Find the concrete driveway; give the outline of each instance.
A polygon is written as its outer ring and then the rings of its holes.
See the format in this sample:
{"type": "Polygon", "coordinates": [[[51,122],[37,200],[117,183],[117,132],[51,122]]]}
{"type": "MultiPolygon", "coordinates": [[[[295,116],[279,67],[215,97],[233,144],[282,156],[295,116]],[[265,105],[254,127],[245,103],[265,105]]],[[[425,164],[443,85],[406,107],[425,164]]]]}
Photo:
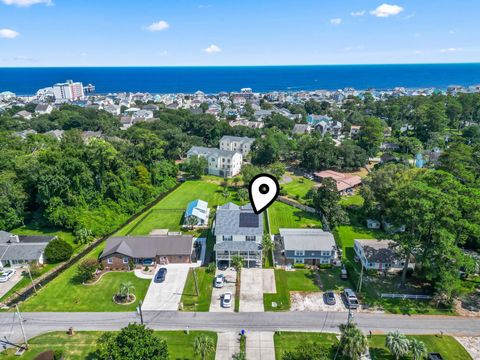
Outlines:
{"type": "Polygon", "coordinates": [[[264,312],[263,297],[264,290],[263,281],[263,276],[262,269],[252,268],[244,268],[241,272],[240,297],[240,303],[239,312],[264,312]]]}
{"type": "Polygon", "coordinates": [[[22,276],[23,269],[21,268],[17,268],[15,273],[7,282],[1,283],[0,284],[0,299],[12,288],[21,280],[22,276]]]}
{"type": "MultiPolygon", "coordinates": [[[[142,308],[145,311],[178,311],[179,305],[186,281],[191,264],[169,264],[161,267],[167,267],[167,274],[164,282],[157,283],[152,279],[143,303],[142,308]]],[[[157,266],[157,271],[158,269],[160,266],[157,266]]]]}
{"type": "Polygon", "coordinates": [[[213,287],[212,294],[211,302],[209,312],[234,312],[235,296],[236,275],[236,271],[233,269],[228,269],[223,271],[216,269],[216,275],[223,274],[226,280],[222,288],[217,288],[213,287]],[[232,294],[232,306],[229,308],[223,308],[221,305],[221,296],[229,290],[232,294]]]}

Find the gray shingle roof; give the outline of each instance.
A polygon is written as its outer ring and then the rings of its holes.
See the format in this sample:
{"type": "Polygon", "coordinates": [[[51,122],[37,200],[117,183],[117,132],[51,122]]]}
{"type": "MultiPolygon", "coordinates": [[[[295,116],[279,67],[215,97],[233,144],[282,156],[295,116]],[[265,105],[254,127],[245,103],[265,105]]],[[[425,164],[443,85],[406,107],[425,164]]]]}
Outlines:
{"type": "Polygon", "coordinates": [[[214,245],[214,250],[217,251],[257,251],[262,249],[262,245],[252,241],[224,241],[214,245]]]}
{"type": "Polygon", "coordinates": [[[333,235],[329,232],[325,232],[320,229],[285,229],[279,228],[280,234],[283,238],[284,248],[287,251],[303,250],[308,251],[330,251],[337,246],[336,245],[333,235]]]}
{"type": "Polygon", "coordinates": [[[260,215],[256,215],[253,211],[251,204],[248,204],[244,206],[239,206],[232,203],[228,203],[218,207],[217,210],[215,224],[215,235],[250,235],[263,236],[263,220],[260,215]],[[258,226],[252,227],[240,227],[240,214],[247,213],[258,217],[258,226]]]}
{"type": "Polygon", "coordinates": [[[0,261],[23,260],[31,261],[38,260],[49,242],[55,238],[55,236],[35,236],[18,235],[19,242],[11,242],[11,236],[14,234],[4,231],[0,231],[0,261]]]}
{"type": "Polygon", "coordinates": [[[364,252],[365,257],[368,262],[375,263],[379,262],[386,263],[394,261],[399,258],[395,250],[396,243],[391,240],[382,240],[360,239],[355,239],[354,241],[359,243],[362,247],[364,252]]]}
{"type": "Polygon", "coordinates": [[[107,240],[106,244],[101,256],[102,258],[116,253],[136,258],[150,258],[158,255],[162,256],[173,255],[192,255],[193,237],[190,235],[177,235],[175,236],[134,236],[112,237],[107,240]]]}
{"type": "Polygon", "coordinates": [[[256,140],[254,138],[244,137],[233,136],[225,135],[220,140],[220,142],[225,141],[223,140],[230,141],[234,141],[244,143],[252,143],[256,140]]]}
{"type": "Polygon", "coordinates": [[[205,147],[193,146],[187,153],[188,156],[194,155],[201,156],[212,156],[230,157],[230,158],[234,156],[237,152],[235,151],[223,150],[215,148],[209,148],[205,147]]]}

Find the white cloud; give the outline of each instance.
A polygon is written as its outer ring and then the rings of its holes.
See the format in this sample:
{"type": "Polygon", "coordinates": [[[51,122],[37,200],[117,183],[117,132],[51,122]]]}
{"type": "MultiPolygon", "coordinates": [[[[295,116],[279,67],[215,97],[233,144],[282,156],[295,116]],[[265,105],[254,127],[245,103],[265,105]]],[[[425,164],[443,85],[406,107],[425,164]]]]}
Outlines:
{"type": "Polygon", "coordinates": [[[223,50],[220,47],[214,44],[211,44],[210,46],[202,50],[205,52],[210,54],[217,53],[221,52],[223,50]]]}
{"type": "Polygon", "coordinates": [[[9,5],[14,5],[22,7],[28,7],[32,5],[39,4],[53,5],[53,4],[52,0],[2,0],[4,4],[9,5]]]}
{"type": "Polygon", "coordinates": [[[340,25],[342,23],[342,19],[340,18],[332,18],[334,19],[330,19],[330,23],[334,25],[340,25]]]}
{"type": "Polygon", "coordinates": [[[450,30],[449,33],[450,35],[454,35],[455,33],[455,31],[454,30],[450,30]]]}
{"type": "Polygon", "coordinates": [[[343,50],[347,52],[351,51],[362,50],[366,47],[362,44],[359,45],[351,46],[344,47],[344,49],[343,50]]]}
{"type": "Polygon", "coordinates": [[[16,55],[13,60],[15,61],[32,62],[38,62],[38,60],[34,58],[28,56],[20,55],[16,55]]]}
{"type": "Polygon", "coordinates": [[[403,7],[396,5],[392,5],[384,3],[376,8],[375,10],[370,11],[370,15],[371,14],[377,17],[384,17],[384,18],[397,15],[403,11],[404,9],[403,7]]]}
{"type": "Polygon", "coordinates": [[[448,48],[440,49],[440,52],[443,53],[447,53],[463,51],[463,48],[459,47],[458,48],[452,47],[448,48]]]}
{"type": "Polygon", "coordinates": [[[356,17],[362,16],[365,15],[366,11],[364,10],[360,10],[362,11],[351,12],[351,16],[356,17]]]}
{"type": "Polygon", "coordinates": [[[20,35],[18,32],[11,29],[3,28],[5,29],[0,29],[0,38],[13,39],[20,35]]]}
{"type": "Polygon", "coordinates": [[[169,28],[170,27],[169,23],[163,20],[159,20],[161,21],[155,22],[144,28],[147,30],[151,32],[156,32],[165,30],[169,28]]]}

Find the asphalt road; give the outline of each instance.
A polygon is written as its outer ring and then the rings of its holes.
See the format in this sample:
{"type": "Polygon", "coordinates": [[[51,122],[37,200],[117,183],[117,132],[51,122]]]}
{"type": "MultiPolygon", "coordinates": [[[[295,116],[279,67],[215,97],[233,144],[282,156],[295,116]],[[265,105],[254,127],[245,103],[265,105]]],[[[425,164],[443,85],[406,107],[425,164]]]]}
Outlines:
{"type": "MultiPolygon", "coordinates": [[[[156,330],[184,330],[188,328],[192,330],[209,330],[218,332],[229,331],[239,331],[243,328],[247,331],[306,331],[337,332],[339,324],[347,322],[348,312],[315,312],[215,313],[163,312],[144,312],[144,320],[146,325],[156,330]]],[[[480,336],[480,318],[476,318],[445,316],[415,316],[361,313],[354,313],[353,319],[365,332],[384,333],[395,330],[409,334],[437,334],[441,331],[445,334],[460,336],[480,336]]],[[[83,330],[118,330],[131,322],[140,322],[140,317],[134,312],[119,312],[113,313],[103,312],[77,313],[73,312],[61,313],[41,313],[22,313],[26,333],[29,338],[49,331],[66,331],[71,325],[76,331],[83,330]]],[[[0,316],[0,338],[6,337],[17,342],[21,337],[19,322],[12,312],[2,312],[0,316]]]]}

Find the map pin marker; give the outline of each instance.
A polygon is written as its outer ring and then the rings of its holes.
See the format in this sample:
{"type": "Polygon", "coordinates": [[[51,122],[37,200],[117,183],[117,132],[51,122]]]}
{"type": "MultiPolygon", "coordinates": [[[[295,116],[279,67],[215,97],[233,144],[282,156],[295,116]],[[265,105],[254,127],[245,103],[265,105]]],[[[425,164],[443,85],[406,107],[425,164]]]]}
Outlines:
{"type": "Polygon", "coordinates": [[[259,174],[254,177],[251,181],[249,185],[249,193],[250,201],[252,205],[253,209],[256,214],[260,214],[264,210],[270,206],[276,199],[279,193],[280,187],[278,182],[275,177],[269,174],[259,174]]]}

